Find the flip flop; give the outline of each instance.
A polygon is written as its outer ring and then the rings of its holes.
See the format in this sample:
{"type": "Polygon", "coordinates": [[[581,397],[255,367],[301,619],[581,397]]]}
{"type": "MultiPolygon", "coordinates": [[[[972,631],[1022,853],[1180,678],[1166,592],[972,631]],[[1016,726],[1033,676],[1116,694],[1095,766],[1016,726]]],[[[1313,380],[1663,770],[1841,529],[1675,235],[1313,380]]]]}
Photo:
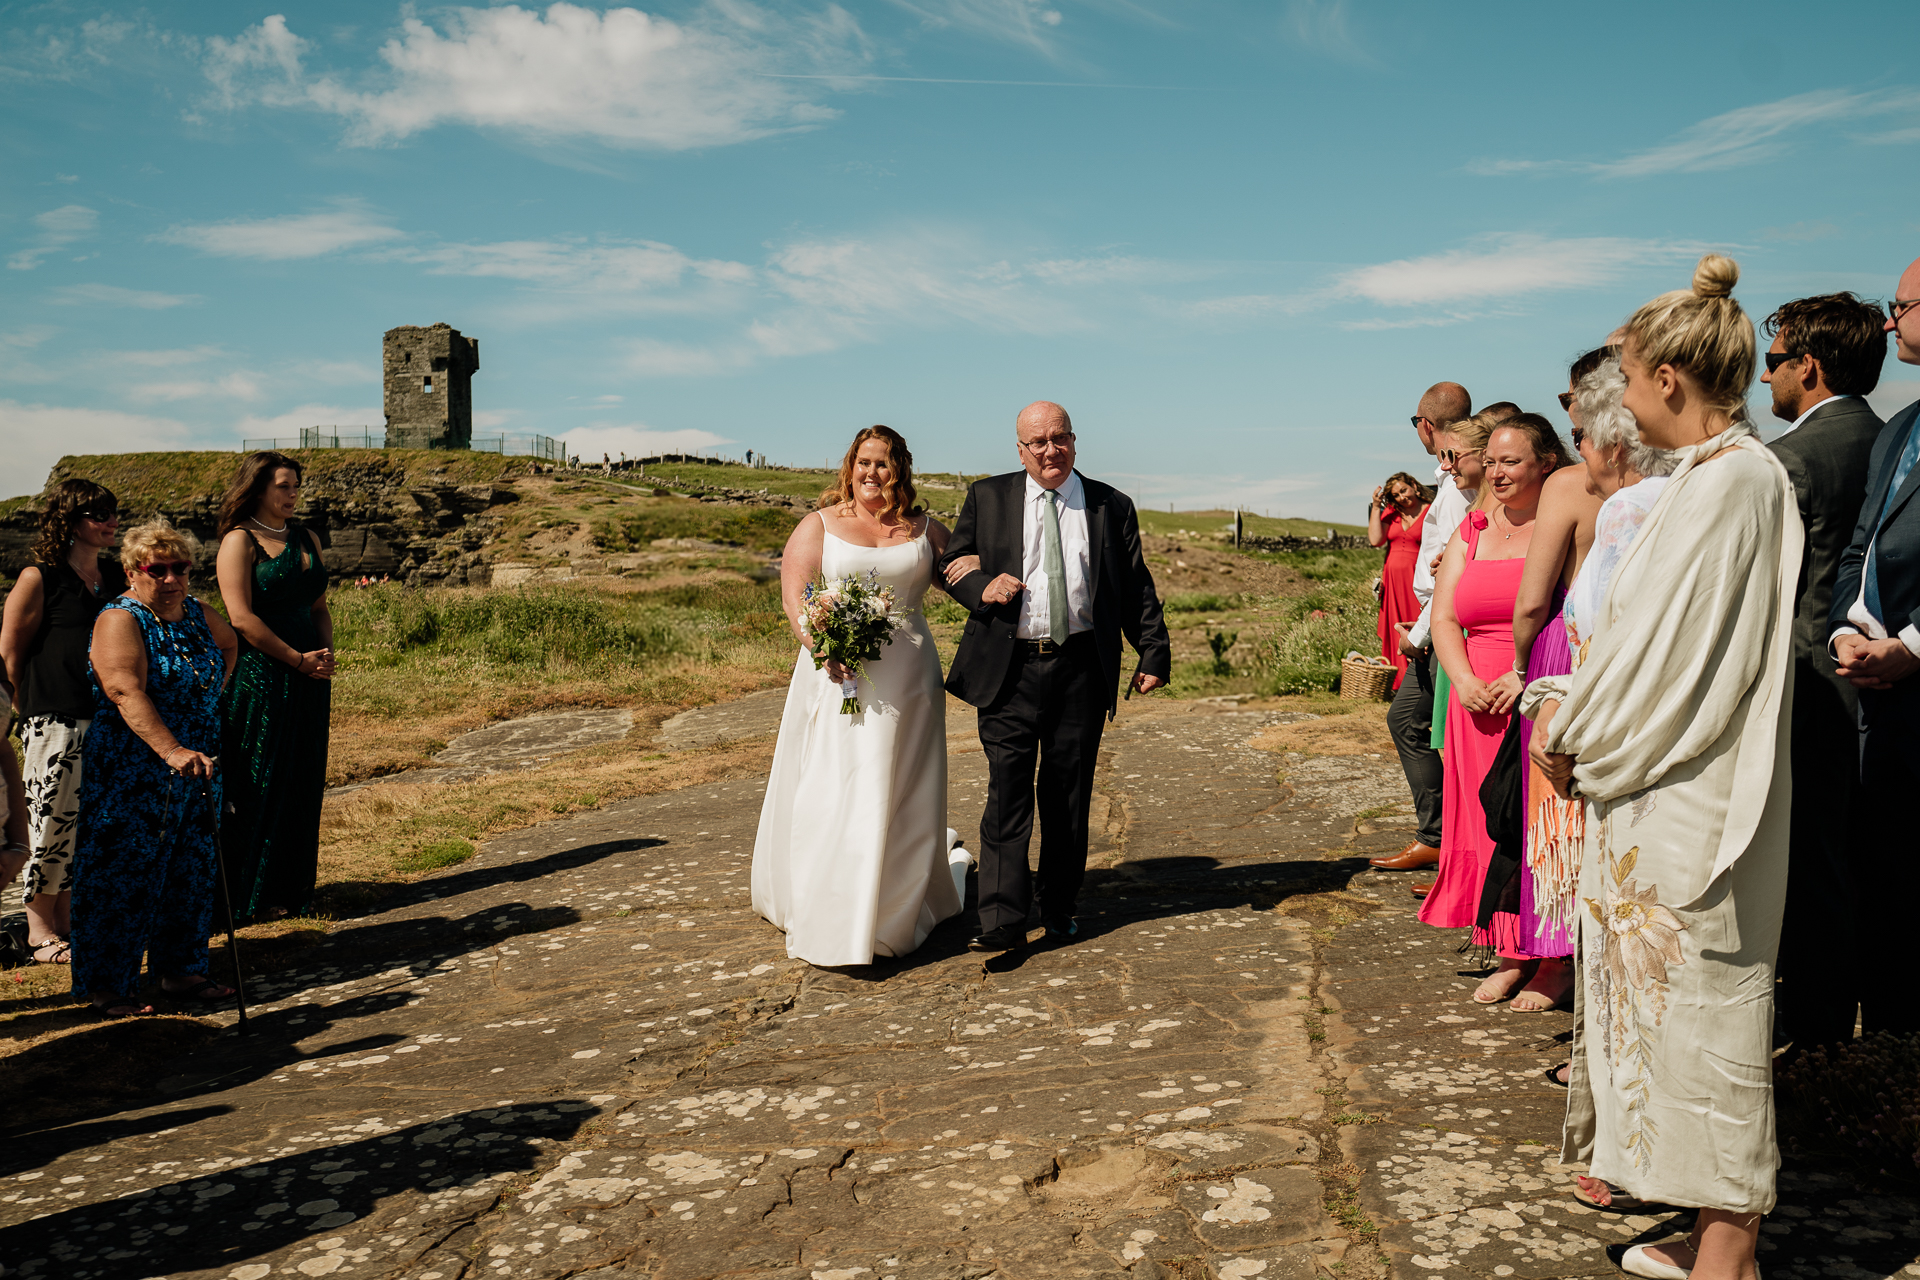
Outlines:
{"type": "Polygon", "coordinates": [[[151,1005],[142,1004],[137,998],[122,996],[108,997],[104,1002],[97,1000],[88,1002],[98,1016],[110,1020],[123,1020],[129,1018],[153,1014],[155,1011],[151,1005]]]}
{"type": "Polygon", "coordinates": [[[180,990],[173,990],[162,987],[163,993],[171,999],[206,1004],[222,1003],[232,999],[235,994],[234,989],[223,985],[208,977],[202,977],[193,986],[180,990]]]}
{"type": "Polygon", "coordinates": [[[1570,1087],[1570,1081],[1561,1079],[1560,1072],[1570,1067],[1570,1062],[1564,1062],[1555,1066],[1544,1069],[1542,1074],[1551,1083],[1563,1089],[1570,1087]]]}

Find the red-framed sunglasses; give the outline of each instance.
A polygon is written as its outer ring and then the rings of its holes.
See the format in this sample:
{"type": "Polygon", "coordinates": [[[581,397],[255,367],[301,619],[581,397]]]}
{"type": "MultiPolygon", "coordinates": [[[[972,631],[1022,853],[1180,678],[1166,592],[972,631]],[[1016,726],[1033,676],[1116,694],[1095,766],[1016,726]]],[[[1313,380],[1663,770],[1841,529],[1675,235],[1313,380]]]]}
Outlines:
{"type": "Polygon", "coordinates": [[[192,566],[190,561],[156,562],[138,567],[137,571],[157,581],[177,577],[184,580],[188,577],[192,566]]]}

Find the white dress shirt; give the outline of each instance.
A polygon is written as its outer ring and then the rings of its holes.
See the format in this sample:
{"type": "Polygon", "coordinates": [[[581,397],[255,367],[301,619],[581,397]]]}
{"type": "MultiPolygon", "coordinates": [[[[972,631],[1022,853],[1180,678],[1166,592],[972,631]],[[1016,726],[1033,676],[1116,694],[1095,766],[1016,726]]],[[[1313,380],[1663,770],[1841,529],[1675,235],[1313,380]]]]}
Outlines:
{"type": "Polygon", "coordinates": [[[1091,552],[1087,525],[1084,487],[1076,471],[1055,491],[1061,500],[1058,519],[1066,582],[1062,585],[1049,582],[1044,567],[1044,507],[1049,491],[1027,476],[1023,512],[1023,548],[1022,575],[1026,587],[1020,597],[1020,614],[1016,634],[1021,639],[1066,639],[1051,636],[1049,619],[1051,592],[1062,589],[1066,592],[1068,629],[1071,634],[1093,629],[1091,598],[1091,552]]]}
{"type": "Polygon", "coordinates": [[[1776,440],[1783,437],[1803,424],[1809,417],[1827,404],[1845,398],[1852,398],[1838,395],[1832,395],[1805,410],[1784,429],[1776,440]]]}
{"type": "Polygon", "coordinates": [[[1431,563],[1441,554],[1477,499],[1477,491],[1461,489],[1452,475],[1442,473],[1433,502],[1429,506],[1423,524],[1420,550],[1413,577],[1413,589],[1422,609],[1420,617],[1408,633],[1408,643],[1415,648],[1424,648],[1430,637],[1431,600],[1436,586],[1431,563]]]}
{"type": "MultiPolygon", "coordinates": [[[[1860,589],[1846,616],[1851,625],[1835,628],[1829,638],[1829,655],[1838,658],[1833,644],[1841,634],[1863,633],[1871,640],[1883,640],[1889,638],[1889,633],[1883,621],[1872,614],[1865,601],[1866,576],[1867,572],[1877,572],[1877,566],[1874,562],[1874,552],[1877,541],[1877,531],[1869,541],[1862,564],[1860,589]]],[[[1896,634],[1907,649],[1920,658],[1920,627],[1910,624],[1896,634]]],[[[1791,425],[1798,426],[1808,416],[1804,414],[1791,425]]]]}

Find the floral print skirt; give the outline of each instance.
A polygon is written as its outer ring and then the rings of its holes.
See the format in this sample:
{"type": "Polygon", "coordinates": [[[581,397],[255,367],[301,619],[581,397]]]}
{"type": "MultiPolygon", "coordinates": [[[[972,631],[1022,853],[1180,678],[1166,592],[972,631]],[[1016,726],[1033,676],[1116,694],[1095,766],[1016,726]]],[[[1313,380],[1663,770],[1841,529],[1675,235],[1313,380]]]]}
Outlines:
{"type": "Polygon", "coordinates": [[[79,812],[82,747],[91,720],[55,715],[26,717],[20,728],[24,749],[24,778],[32,856],[24,873],[23,901],[30,903],[38,894],[56,895],[70,888],[70,877],[79,812]]]}

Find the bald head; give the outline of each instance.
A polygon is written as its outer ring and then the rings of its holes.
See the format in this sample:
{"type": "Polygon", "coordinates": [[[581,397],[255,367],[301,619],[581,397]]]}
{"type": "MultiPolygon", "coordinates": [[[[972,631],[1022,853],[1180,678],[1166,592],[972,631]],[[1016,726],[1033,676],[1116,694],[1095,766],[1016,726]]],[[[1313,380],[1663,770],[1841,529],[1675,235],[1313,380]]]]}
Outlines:
{"type": "Polygon", "coordinates": [[[1024,435],[1028,428],[1036,430],[1049,427],[1057,424],[1063,429],[1071,431],[1072,427],[1070,418],[1066,410],[1057,403],[1042,400],[1031,403],[1020,412],[1016,420],[1016,435],[1024,435]]]}
{"type": "Polygon", "coordinates": [[[1431,421],[1437,429],[1444,429],[1472,414],[1471,398],[1467,390],[1459,384],[1447,380],[1435,384],[1422,395],[1416,412],[1431,421]]]}
{"type": "Polygon", "coordinates": [[[1899,306],[1920,298],[1920,260],[1915,260],[1902,274],[1897,284],[1892,311],[1900,318],[1888,320],[1886,328],[1896,336],[1896,358],[1903,363],[1920,365],[1920,307],[1910,307],[1902,313],[1899,306]]]}
{"type": "Polygon", "coordinates": [[[1501,401],[1487,407],[1481,411],[1490,420],[1496,422],[1503,422],[1521,415],[1522,411],[1516,403],[1509,401],[1501,401]]]}

